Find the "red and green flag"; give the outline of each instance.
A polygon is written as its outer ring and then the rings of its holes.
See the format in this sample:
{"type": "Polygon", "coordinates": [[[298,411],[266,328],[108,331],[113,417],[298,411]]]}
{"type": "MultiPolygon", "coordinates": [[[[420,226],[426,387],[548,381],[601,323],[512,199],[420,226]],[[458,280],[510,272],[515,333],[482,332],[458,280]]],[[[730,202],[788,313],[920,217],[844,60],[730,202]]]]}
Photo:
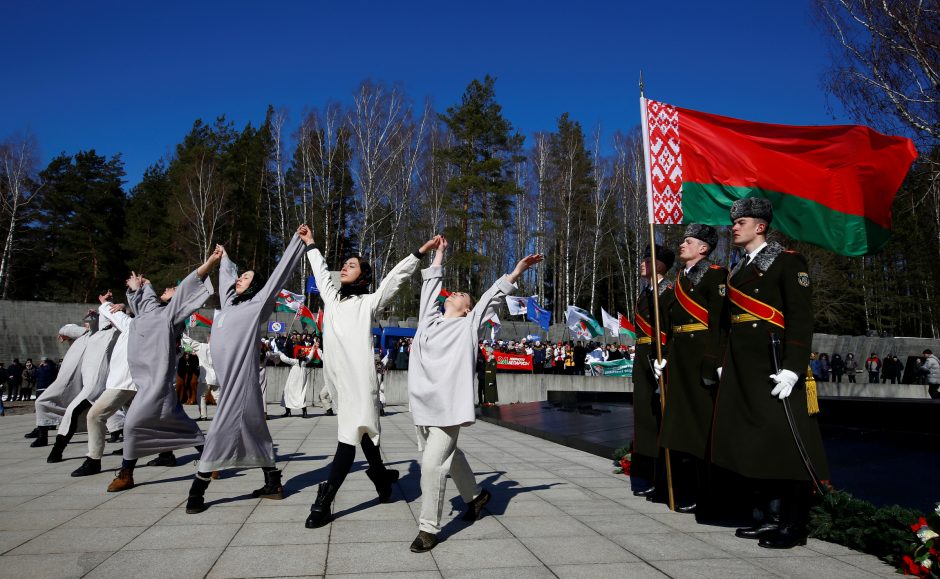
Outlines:
{"type": "Polygon", "coordinates": [[[875,253],[885,246],[890,235],[892,202],[918,152],[910,140],[902,137],[883,135],[867,127],[854,125],[826,126],[791,126],[751,122],[677,107],[641,97],[641,112],[646,156],[649,221],[655,224],[699,223],[717,226],[730,224],[729,211],[733,201],[751,196],[769,199],[774,207],[773,226],[792,239],[810,242],[843,255],[854,256],[875,253]]]}
{"type": "Polygon", "coordinates": [[[636,330],[634,326],[627,317],[622,314],[618,313],[619,322],[620,326],[620,333],[632,339],[636,340],[636,330]]]}
{"type": "Polygon", "coordinates": [[[212,324],[212,320],[198,313],[194,313],[190,316],[189,323],[189,327],[202,327],[211,328],[212,324]]]}
{"type": "Polygon", "coordinates": [[[296,318],[302,323],[300,324],[305,324],[315,328],[319,331],[319,328],[315,317],[312,311],[305,305],[301,304],[298,309],[296,314],[296,318]]]}
{"type": "Polygon", "coordinates": [[[282,288],[278,294],[276,301],[275,311],[282,312],[296,313],[303,304],[303,295],[294,293],[282,288]]]}
{"type": "Polygon", "coordinates": [[[441,291],[438,297],[436,298],[439,303],[439,304],[443,305],[446,300],[446,298],[450,296],[452,294],[447,289],[442,287],[441,291]]]}

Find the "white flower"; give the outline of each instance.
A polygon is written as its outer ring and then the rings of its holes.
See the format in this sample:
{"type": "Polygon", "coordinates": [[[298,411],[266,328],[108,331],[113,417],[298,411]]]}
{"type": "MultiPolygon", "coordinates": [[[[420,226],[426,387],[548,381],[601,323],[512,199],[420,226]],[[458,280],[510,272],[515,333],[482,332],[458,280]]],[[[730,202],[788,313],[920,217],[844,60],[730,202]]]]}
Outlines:
{"type": "Polygon", "coordinates": [[[936,513],[939,515],[940,515],[940,503],[939,501],[936,505],[935,512],[936,513]]]}
{"type": "Polygon", "coordinates": [[[921,566],[925,569],[929,569],[932,565],[932,560],[928,558],[921,562],[921,566]]]}

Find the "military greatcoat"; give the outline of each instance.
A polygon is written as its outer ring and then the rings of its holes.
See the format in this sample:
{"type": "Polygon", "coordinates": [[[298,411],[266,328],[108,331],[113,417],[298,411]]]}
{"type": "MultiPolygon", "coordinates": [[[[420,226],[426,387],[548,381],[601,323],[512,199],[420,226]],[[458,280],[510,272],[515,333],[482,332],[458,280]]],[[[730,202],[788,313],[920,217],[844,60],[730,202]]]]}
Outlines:
{"type": "Polygon", "coordinates": [[[726,269],[700,261],[686,273],[679,272],[675,292],[676,296],[666,313],[666,320],[669,331],[669,364],[667,368],[667,394],[660,441],[662,447],[691,454],[701,459],[705,459],[714,408],[714,394],[717,383],[717,373],[727,332],[726,269]]]}
{"type": "MultiPolygon", "coordinates": [[[[635,324],[637,339],[632,376],[633,386],[633,403],[635,432],[633,452],[655,459],[659,457],[660,397],[656,392],[658,385],[652,371],[650,359],[655,359],[656,351],[655,343],[649,342],[643,344],[644,338],[649,339],[652,332],[643,331],[645,326],[653,326],[653,292],[648,288],[641,291],[636,306],[635,324]]],[[[659,305],[661,316],[661,331],[665,330],[664,312],[671,306],[674,296],[671,282],[664,280],[658,283],[659,295],[659,305]]],[[[663,357],[667,355],[663,346],[663,357]]]]}
{"type": "Polygon", "coordinates": [[[820,478],[829,479],[828,468],[817,419],[808,415],[805,382],[813,331],[812,297],[807,262],[802,255],[786,251],[778,243],[770,243],[759,252],[751,263],[744,267],[741,261],[730,273],[727,290],[730,299],[735,289],[776,309],[783,319],[784,328],[763,319],[740,321],[740,316],[749,312],[731,301],[730,309],[732,323],[717,396],[712,438],[712,460],[716,464],[750,478],[767,479],[810,480],[801,460],[786,418],[782,401],[770,393],[775,384],[768,377],[775,372],[770,334],[777,334],[781,340],[780,366],[797,374],[800,378],[789,399],[798,430],[820,478]]]}

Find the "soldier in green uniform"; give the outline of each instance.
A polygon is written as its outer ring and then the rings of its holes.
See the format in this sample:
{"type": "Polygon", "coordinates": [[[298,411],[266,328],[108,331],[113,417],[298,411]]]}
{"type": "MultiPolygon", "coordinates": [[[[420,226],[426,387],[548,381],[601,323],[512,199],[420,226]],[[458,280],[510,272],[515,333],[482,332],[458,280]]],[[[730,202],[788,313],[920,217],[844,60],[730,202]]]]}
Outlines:
{"type": "Polygon", "coordinates": [[[797,447],[786,417],[783,400],[789,400],[797,431],[820,478],[828,479],[828,467],[817,421],[809,415],[805,382],[813,332],[812,298],[807,263],[804,257],[765,239],[774,213],[770,202],[759,197],[734,201],[731,210],[733,242],[747,253],[730,272],[727,285],[731,324],[716,404],[711,453],[714,464],[754,480],[768,504],[762,506],[766,517],[751,528],[737,529],[736,536],[760,540],[760,546],[768,548],[791,548],[806,542],[812,482],[797,447]],[[772,336],[779,337],[782,346],[775,357],[771,344],[772,336]]]}
{"type": "Polygon", "coordinates": [[[706,260],[718,243],[718,233],[712,226],[691,223],[687,229],[677,255],[683,266],[674,285],[675,298],[664,312],[669,330],[669,358],[672,362],[667,373],[668,384],[659,446],[670,449],[677,512],[692,513],[704,496],[708,470],[706,456],[714,408],[714,398],[728,324],[726,298],[727,270],[706,260]]]}
{"type": "MultiPolygon", "coordinates": [[[[634,324],[637,334],[632,379],[634,388],[633,399],[635,434],[633,444],[633,456],[631,472],[635,495],[650,497],[657,492],[656,480],[663,477],[657,475],[657,464],[660,453],[658,440],[661,416],[657,382],[653,375],[652,361],[656,359],[656,347],[651,337],[654,333],[653,313],[654,309],[651,276],[654,272],[648,247],[640,266],[639,276],[646,282],[638,297],[635,309],[634,324]]],[[[673,297],[672,284],[664,277],[676,259],[672,250],[656,245],[656,270],[659,294],[658,300],[661,314],[670,307],[673,297]]],[[[665,346],[665,325],[661,323],[661,348],[665,346]]],[[[665,492],[665,484],[661,484],[660,492],[665,492]]]]}

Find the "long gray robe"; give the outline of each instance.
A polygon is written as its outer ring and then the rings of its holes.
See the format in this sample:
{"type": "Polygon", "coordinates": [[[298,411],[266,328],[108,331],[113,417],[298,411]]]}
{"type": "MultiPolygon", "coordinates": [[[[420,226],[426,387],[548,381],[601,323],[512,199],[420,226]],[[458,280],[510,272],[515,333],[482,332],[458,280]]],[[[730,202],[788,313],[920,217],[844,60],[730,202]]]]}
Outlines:
{"type": "Polygon", "coordinates": [[[184,328],[185,322],[215,291],[208,277],[202,281],[194,270],[179,285],[169,303],[163,305],[149,283],[137,292],[128,292],[128,303],[137,314],[130,326],[128,341],[128,361],[133,381],[138,387],[138,393],[127,411],[125,419],[123,457],[130,460],[169,451],[202,445],[205,439],[196,422],[186,414],[177,399],[175,388],[177,342],[184,328]]]}
{"type": "Polygon", "coordinates": [[[70,428],[72,420],[76,420],[76,432],[86,431],[86,420],[87,408],[76,415],[75,411],[79,405],[86,401],[92,405],[105,389],[108,373],[110,356],[119,335],[119,331],[104,319],[99,322],[101,328],[90,336],[81,360],[81,374],[82,388],[78,395],[70,402],[59,425],[58,435],[67,435],[70,428]]]}
{"type": "Polygon", "coordinates": [[[53,382],[37,399],[35,405],[37,426],[51,427],[59,425],[69,403],[78,395],[82,388],[81,375],[81,360],[88,343],[90,335],[84,327],[73,324],[68,324],[60,329],[59,334],[74,339],[66,353],[61,364],[56,378],[53,382]]]}
{"type": "Polygon", "coordinates": [[[232,303],[236,295],[233,287],[238,275],[236,266],[225,256],[222,260],[219,272],[221,310],[213,320],[211,352],[218,382],[223,393],[208,433],[198,470],[204,472],[233,467],[272,467],[276,464],[273,443],[267,424],[259,371],[260,347],[259,324],[273,313],[276,295],[294,271],[303,254],[304,245],[296,234],[288,245],[279,263],[261,290],[249,300],[236,305],[232,303]]]}

